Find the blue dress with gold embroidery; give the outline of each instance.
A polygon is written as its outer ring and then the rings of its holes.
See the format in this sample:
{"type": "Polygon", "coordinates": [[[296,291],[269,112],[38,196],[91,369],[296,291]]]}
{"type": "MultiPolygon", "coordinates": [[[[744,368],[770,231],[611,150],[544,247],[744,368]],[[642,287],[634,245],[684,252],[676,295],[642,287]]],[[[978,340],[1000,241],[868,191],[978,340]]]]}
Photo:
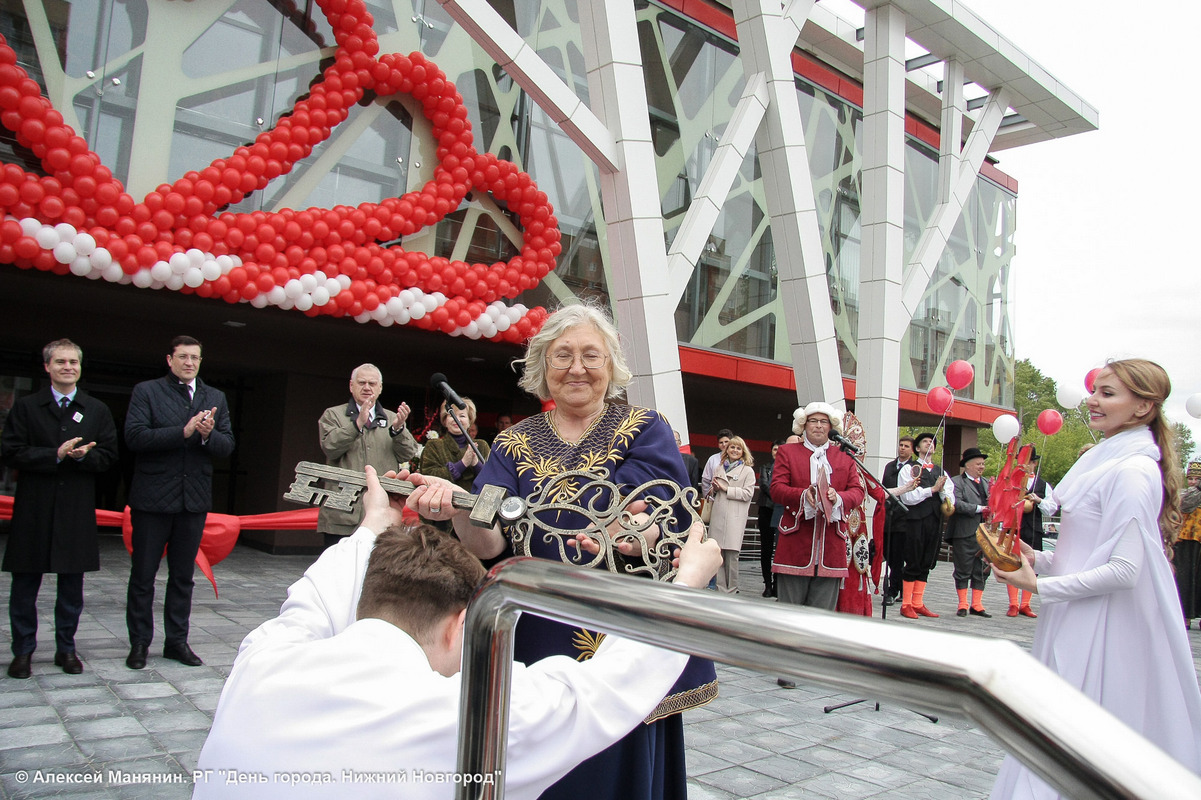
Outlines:
{"type": "MultiPolygon", "coordinates": [[[[669,425],[656,411],[611,403],[577,443],[567,442],[557,434],[547,413],[531,417],[497,435],[490,457],[474,483],[477,493],[485,484],[498,485],[517,496],[528,497],[541,489],[548,480],[565,471],[588,470],[619,486],[635,487],[652,480],[667,479],[686,487],[689,480],[669,425]]],[[[584,762],[543,794],[542,798],[652,800],[687,797],[681,711],[706,704],[718,695],[713,663],[693,657],[668,696],[643,725],[606,750],[584,762]]],[[[526,664],[554,655],[568,655],[583,661],[591,656],[601,640],[598,634],[526,614],[521,617],[515,633],[515,659],[526,664]]],[[[530,549],[536,557],[561,560],[556,546],[535,536],[530,549]]],[[[583,517],[563,512],[555,525],[567,531],[584,527],[583,517]]]]}

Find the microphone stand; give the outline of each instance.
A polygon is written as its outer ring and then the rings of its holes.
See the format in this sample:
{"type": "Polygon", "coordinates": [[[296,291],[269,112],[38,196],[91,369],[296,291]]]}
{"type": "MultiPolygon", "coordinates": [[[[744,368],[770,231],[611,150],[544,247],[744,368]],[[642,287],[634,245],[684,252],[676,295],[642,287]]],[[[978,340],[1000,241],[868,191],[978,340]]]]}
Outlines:
{"type": "MultiPolygon", "coordinates": [[[[836,442],[839,448],[855,462],[869,483],[884,491],[886,514],[890,511],[902,510],[906,507],[875,477],[858,456],[858,448],[848,442],[836,442]]],[[[867,702],[869,698],[860,698],[841,703],[823,707],[823,712],[827,714],[833,711],[867,702]]],[[[891,532],[886,524],[883,539],[884,552],[881,557],[887,563],[888,546],[891,532]]],[[[938,717],[912,709],[907,709],[912,712],[929,720],[933,723],[938,723],[938,717]]],[[[881,605],[881,620],[887,619],[887,606],[881,605]]],[[[874,711],[880,711],[879,701],[874,702],[874,711]]]]}

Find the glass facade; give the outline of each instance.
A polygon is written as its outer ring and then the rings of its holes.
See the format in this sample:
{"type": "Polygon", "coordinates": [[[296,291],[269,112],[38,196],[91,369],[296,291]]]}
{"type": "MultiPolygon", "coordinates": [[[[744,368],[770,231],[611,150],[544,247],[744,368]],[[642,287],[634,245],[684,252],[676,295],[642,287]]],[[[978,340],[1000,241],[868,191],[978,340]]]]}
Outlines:
{"type": "MultiPolygon", "coordinates": [[[[334,33],[316,5],[285,0],[234,0],[202,4],[152,0],[101,0],[91,3],[0,1],[0,28],[29,74],[40,82],[52,102],[136,198],[253,140],[303,96],[330,56],[334,33]]],[[[553,204],[563,233],[557,271],[518,299],[527,306],[553,306],[572,296],[606,297],[611,275],[597,169],[435,2],[369,0],[382,52],[422,51],[452,78],[467,104],[478,150],[494,153],[530,173],[553,204]]],[[[961,357],[974,363],[977,379],[960,397],[989,404],[1011,405],[1013,357],[1009,302],[1016,201],[1013,194],[980,177],[902,344],[901,386],[921,390],[940,383],[946,364],[961,357]]],[[[705,173],[744,86],[737,44],[666,8],[640,1],[636,6],[666,237],[670,244],[705,173]]],[[[757,159],[751,148],[675,315],[679,342],[769,360],[788,357],[788,339],[777,290],[775,256],[757,159]]],[[[434,147],[413,98],[368,96],[310,157],[234,207],[236,211],[373,203],[421,186],[432,175],[434,147]]],[[[861,109],[799,78],[796,85],[805,132],[842,371],[855,375],[859,301],[861,109]]],[[[514,216],[489,196],[472,194],[438,226],[406,238],[406,247],[450,258],[489,262],[513,257],[521,244],[514,216]]],[[[492,5],[584,100],[588,95],[576,0],[492,0],[492,5]]],[[[936,202],[937,153],[913,138],[906,150],[905,243],[911,253],[936,202]]],[[[4,130],[0,145],[2,159],[33,169],[37,162],[4,130]]]]}

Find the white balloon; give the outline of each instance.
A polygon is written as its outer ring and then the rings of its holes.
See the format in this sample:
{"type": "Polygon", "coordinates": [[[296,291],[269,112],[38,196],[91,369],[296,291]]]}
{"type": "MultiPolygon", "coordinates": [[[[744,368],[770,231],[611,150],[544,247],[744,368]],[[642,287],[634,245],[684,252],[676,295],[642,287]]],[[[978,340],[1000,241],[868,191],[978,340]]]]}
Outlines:
{"type": "Polygon", "coordinates": [[[268,296],[264,293],[258,293],[250,302],[251,305],[256,308],[265,308],[268,304],[268,296]]]}
{"type": "Polygon", "coordinates": [[[370,312],[363,312],[353,317],[354,320],[359,323],[365,323],[371,320],[371,316],[370,312]]]}
{"type": "Polygon", "coordinates": [[[81,255],[91,255],[96,249],[97,245],[93,236],[85,232],[78,232],[72,242],[77,252],[81,255]]]}
{"type": "Polygon", "coordinates": [[[215,258],[216,263],[218,264],[221,270],[222,274],[227,274],[235,266],[234,259],[227,255],[220,255],[215,258]]]}
{"type": "Polygon", "coordinates": [[[413,291],[409,289],[404,289],[399,293],[398,298],[392,298],[400,301],[406,308],[412,306],[416,299],[413,291]]]}
{"type": "Polygon", "coordinates": [[[132,283],[139,288],[149,288],[153,281],[151,270],[142,267],[132,277],[132,283]]]}
{"type": "Polygon", "coordinates": [[[339,274],[332,280],[336,281],[343,290],[349,289],[352,283],[352,280],[350,276],[343,274],[339,274]]]}
{"type": "Polygon", "coordinates": [[[1020,434],[1020,424],[1017,418],[1012,415],[1002,415],[995,420],[992,425],[992,430],[996,439],[1002,444],[1007,444],[1014,438],[1020,434]]]}
{"type": "Polygon", "coordinates": [[[329,278],[324,282],[323,286],[327,294],[332,297],[336,295],[343,290],[342,284],[337,280],[333,278],[329,278]]]}
{"type": "Polygon", "coordinates": [[[267,299],[270,304],[278,306],[282,304],[288,297],[284,288],[279,286],[273,286],[267,293],[267,299]]]}
{"type": "Polygon", "coordinates": [[[183,253],[173,253],[167,261],[173,273],[177,275],[184,275],[191,265],[190,259],[183,253]]]}
{"type": "Polygon", "coordinates": [[[427,313],[425,306],[421,303],[415,303],[409,310],[410,319],[422,319],[427,313]]]}
{"type": "Polygon", "coordinates": [[[1198,393],[1191,396],[1186,400],[1185,407],[1188,413],[1195,418],[1201,418],[1201,393],[1198,393]]]}
{"type": "Polygon", "coordinates": [[[496,328],[498,332],[503,332],[511,326],[511,321],[507,315],[505,316],[501,316],[496,322],[496,328]]]}
{"type": "Polygon", "coordinates": [[[478,323],[475,321],[471,321],[464,331],[466,336],[471,339],[478,339],[480,336],[480,329],[478,323]]]}
{"type": "MultiPolygon", "coordinates": [[[[123,285],[127,285],[133,283],[133,276],[126,273],[122,270],[121,275],[117,283],[123,285]]],[[[105,271],[106,275],[108,271],[107,268],[105,271]]]]}
{"type": "Polygon", "coordinates": [[[59,223],[53,227],[61,241],[73,241],[78,232],[75,227],[67,223],[59,223]]]}
{"type": "Polygon", "coordinates": [[[330,293],[324,286],[318,286],[312,291],[311,296],[312,304],[319,307],[328,303],[330,299],[330,293]]]}
{"type": "Polygon", "coordinates": [[[88,259],[83,257],[76,258],[68,262],[62,261],[59,257],[57,247],[54,255],[60,263],[70,263],[69,269],[71,273],[77,276],[87,276],[93,269],[92,265],[88,259]]]}
{"type": "Polygon", "coordinates": [[[161,282],[165,282],[172,277],[173,272],[171,267],[166,261],[157,261],[150,269],[151,277],[156,281],[161,282]]]}
{"type": "Polygon", "coordinates": [[[296,299],[305,291],[303,285],[299,279],[289,279],[283,287],[284,294],[290,299],[296,299]]]}
{"type": "Polygon", "coordinates": [[[307,311],[313,307],[314,303],[313,297],[309,294],[305,293],[296,298],[295,303],[295,308],[301,311],[307,311]]]}
{"type": "Polygon", "coordinates": [[[19,223],[22,229],[23,235],[31,237],[36,237],[36,235],[43,227],[41,222],[34,218],[28,217],[20,220],[19,223]]]}
{"type": "Polygon", "coordinates": [[[371,318],[378,322],[387,318],[389,314],[388,310],[385,304],[381,304],[373,310],[369,312],[371,318]]]}
{"type": "Polygon", "coordinates": [[[399,297],[393,297],[388,299],[384,305],[387,313],[393,317],[397,316],[400,312],[405,311],[406,307],[399,297]]]}
{"type": "MultiPolygon", "coordinates": [[[[419,305],[424,309],[424,312],[431,312],[437,309],[439,305],[437,298],[432,295],[426,295],[422,297],[421,296],[419,305]]],[[[416,303],[414,307],[416,309],[416,303]]]]}
{"type": "MultiPolygon", "coordinates": [[[[106,269],[113,261],[110,251],[104,248],[96,248],[90,252],[87,256],[94,267],[101,269],[106,269]]],[[[76,248],[79,255],[85,255],[78,247],[78,238],[76,248]]]]}
{"type": "Polygon", "coordinates": [[[407,324],[412,319],[409,311],[403,309],[391,316],[397,324],[403,325],[407,324]]]}
{"type": "Polygon", "coordinates": [[[201,272],[205,280],[210,281],[214,281],[221,277],[221,268],[218,262],[213,259],[206,259],[200,267],[201,272]]]}
{"type": "Polygon", "coordinates": [[[1066,409],[1077,408],[1084,399],[1084,393],[1081,389],[1069,384],[1065,384],[1057,387],[1056,394],[1056,402],[1062,407],[1066,409]]]}
{"type": "Polygon", "coordinates": [[[300,276],[299,281],[303,291],[307,293],[311,292],[318,286],[318,281],[314,275],[310,274],[305,274],[300,276]]]}
{"type": "Polygon", "coordinates": [[[392,317],[386,316],[379,320],[379,324],[383,327],[391,327],[394,323],[392,317]]]}
{"type": "MultiPolygon", "coordinates": [[[[53,255],[56,261],[62,264],[70,264],[75,261],[80,257],[75,248],[70,242],[63,241],[53,247],[53,255]]],[[[91,266],[87,259],[81,259],[88,264],[89,271],[91,266]]]]}
{"type": "Polygon", "coordinates": [[[165,287],[176,292],[184,286],[184,276],[179,274],[172,274],[164,283],[165,287]]]}
{"type": "Polygon", "coordinates": [[[328,278],[327,274],[321,270],[315,270],[312,274],[315,281],[315,286],[324,284],[324,283],[328,278]]]}
{"type": "Polygon", "coordinates": [[[119,263],[111,263],[106,267],[98,270],[105,281],[117,283],[123,282],[125,275],[124,271],[119,263]]]}
{"type": "Polygon", "coordinates": [[[61,239],[53,227],[43,226],[34,235],[35,241],[44,249],[50,250],[60,243],[61,239]]]}
{"type": "Polygon", "coordinates": [[[184,252],[192,266],[200,267],[206,259],[205,253],[196,248],[190,248],[184,252]]]}

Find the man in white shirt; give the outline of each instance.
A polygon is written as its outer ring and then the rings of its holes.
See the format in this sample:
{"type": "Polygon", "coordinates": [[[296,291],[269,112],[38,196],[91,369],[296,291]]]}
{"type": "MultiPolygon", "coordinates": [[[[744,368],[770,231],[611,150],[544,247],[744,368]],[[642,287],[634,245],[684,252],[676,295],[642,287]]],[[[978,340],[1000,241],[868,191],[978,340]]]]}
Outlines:
{"type": "Polygon", "coordinates": [[[713,477],[721,465],[729,441],[734,435],[730,429],[720,429],[717,435],[718,452],[709,457],[702,473],[701,486],[702,496],[707,496],[711,490],[713,477]]]}
{"type": "MultiPolygon", "coordinates": [[[[460,692],[459,672],[466,605],[485,571],[457,541],[427,525],[399,530],[401,500],[387,498],[369,466],[363,525],[351,536],[327,551],[291,589],[279,616],[247,635],[224,688],[209,736],[200,756],[194,797],[361,797],[450,798],[463,776],[455,774],[460,692]]],[[[655,708],[684,668],[687,656],[608,636],[589,662],[554,656],[528,666],[514,665],[510,700],[507,768],[503,775],[471,776],[473,780],[504,780],[508,798],[534,798],[580,762],[621,738],[655,708]]],[[[704,588],[722,560],[715,541],[701,542],[704,526],[697,524],[681,552],[675,584],[704,588]]]]}
{"type": "Polygon", "coordinates": [[[908,464],[899,471],[898,482],[900,486],[910,485],[914,478],[918,479],[918,487],[901,495],[900,499],[907,507],[905,553],[905,562],[902,575],[902,616],[911,619],[940,616],[924,606],[924,593],[929,573],[936,561],[939,551],[941,522],[940,506],[942,498],[954,502],[953,489],[944,470],[932,462],[937,443],[934,433],[922,432],[914,439],[919,463],[908,464]]]}

